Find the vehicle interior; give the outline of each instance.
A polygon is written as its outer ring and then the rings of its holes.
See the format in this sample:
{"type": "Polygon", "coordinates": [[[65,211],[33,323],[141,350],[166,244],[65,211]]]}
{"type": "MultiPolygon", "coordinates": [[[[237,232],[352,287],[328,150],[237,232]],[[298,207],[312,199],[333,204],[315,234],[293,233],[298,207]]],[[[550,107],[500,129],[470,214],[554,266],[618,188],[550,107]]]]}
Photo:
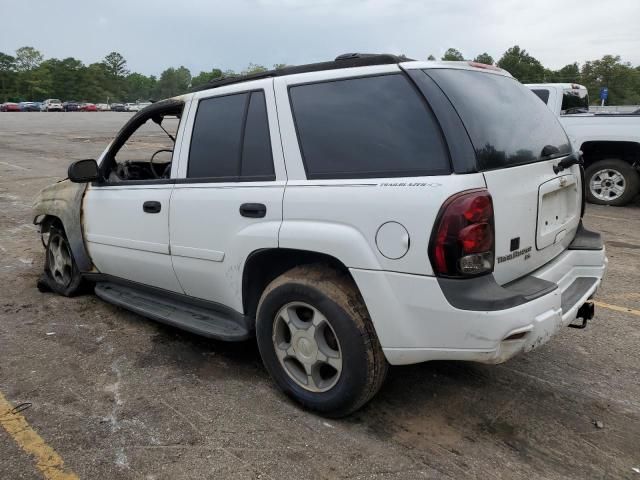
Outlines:
{"type": "Polygon", "coordinates": [[[184,103],[176,100],[168,100],[153,104],[134,115],[120,131],[106,155],[100,167],[102,177],[106,183],[115,183],[131,181],[156,181],[170,178],[173,150],[175,143],[175,137],[181,119],[184,103]]]}

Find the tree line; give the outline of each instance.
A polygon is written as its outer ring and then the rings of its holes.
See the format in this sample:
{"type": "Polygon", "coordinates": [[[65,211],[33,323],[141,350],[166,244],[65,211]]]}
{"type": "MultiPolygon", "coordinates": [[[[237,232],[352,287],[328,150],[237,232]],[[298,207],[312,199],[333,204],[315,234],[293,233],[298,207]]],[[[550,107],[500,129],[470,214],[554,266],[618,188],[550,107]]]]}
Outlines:
{"type": "MultiPolygon", "coordinates": [[[[606,103],[610,105],[640,105],[640,66],[633,66],[628,62],[623,62],[619,55],[605,55],[601,58],[587,61],[580,65],[576,62],[567,65],[557,70],[547,69],[541,62],[519,46],[515,45],[505,51],[498,61],[494,63],[494,58],[486,52],[476,56],[473,61],[491,65],[495,65],[506,70],[522,83],[577,83],[586,86],[590,94],[590,100],[592,104],[600,104],[599,93],[601,87],[608,87],[608,96],[606,103]]],[[[448,48],[441,60],[465,60],[464,55],[455,48],[448,48]]],[[[434,56],[430,55],[429,60],[435,60],[434,56]]]]}
{"type": "MultiPolygon", "coordinates": [[[[157,100],[185,93],[188,89],[208,82],[214,79],[268,70],[263,66],[250,63],[247,68],[239,72],[214,68],[209,71],[203,71],[193,77],[188,68],[181,66],[177,68],[171,67],[164,70],[159,77],[129,71],[126,60],[119,52],[112,52],[105,56],[101,61],[87,65],[75,58],[71,57],[60,59],[55,58],[45,59],[42,53],[29,45],[16,50],[15,56],[0,52],[0,102],[11,101],[41,101],[47,98],[105,103],[157,100]]],[[[274,65],[273,68],[280,68],[284,65],[274,65]]]]}
{"type": "MultiPolygon", "coordinates": [[[[173,96],[215,79],[268,70],[265,66],[251,63],[241,72],[216,68],[193,75],[185,66],[167,68],[158,77],[129,71],[126,60],[119,52],[111,52],[100,61],[86,65],[81,61],[72,57],[61,59],[53,58],[45,59],[43,54],[33,47],[25,46],[16,50],[14,55],[0,52],[0,102],[33,100],[38,101],[48,98],[105,103],[156,100],[173,96]]],[[[546,68],[525,50],[516,45],[504,52],[497,62],[486,52],[476,56],[473,61],[497,66],[510,72],[515,78],[524,83],[571,82],[583,84],[589,89],[592,103],[599,103],[599,89],[608,86],[609,92],[607,103],[613,105],[640,104],[640,67],[621,60],[620,56],[606,55],[599,59],[587,61],[581,65],[575,62],[556,70],[546,68]]],[[[454,48],[448,48],[441,60],[465,60],[464,54],[454,48]]],[[[272,68],[283,68],[284,64],[276,64],[272,68]]],[[[435,60],[435,56],[429,55],[428,60],[435,60]]]]}

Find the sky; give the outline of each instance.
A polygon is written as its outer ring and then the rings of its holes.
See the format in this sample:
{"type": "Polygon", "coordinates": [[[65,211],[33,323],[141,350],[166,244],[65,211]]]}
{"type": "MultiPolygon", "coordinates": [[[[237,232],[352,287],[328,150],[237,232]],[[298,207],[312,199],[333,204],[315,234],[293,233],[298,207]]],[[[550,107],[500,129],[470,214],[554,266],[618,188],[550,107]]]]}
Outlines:
{"type": "Polygon", "coordinates": [[[214,68],[243,70],[250,62],[270,67],[278,63],[293,65],[328,60],[347,52],[386,53],[404,54],[411,58],[426,59],[431,53],[439,59],[448,47],[456,47],[468,59],[486,51],[497,60],[508,47],[518,44],[549,68],[557,69],[569,63],[597,59],[606,54],[620,55],[624,61],[640,66],[640,0],[422,0],[176,0],[57,0],[0,0],[0,52],[11,54],[20,46],[33,46],[49,58],[75,57],[87,64],[99,61],[111,51],[118,51],[125,57],[130,71],[157,75],[167,67],[186,66],[194,74],[214,68]]]}

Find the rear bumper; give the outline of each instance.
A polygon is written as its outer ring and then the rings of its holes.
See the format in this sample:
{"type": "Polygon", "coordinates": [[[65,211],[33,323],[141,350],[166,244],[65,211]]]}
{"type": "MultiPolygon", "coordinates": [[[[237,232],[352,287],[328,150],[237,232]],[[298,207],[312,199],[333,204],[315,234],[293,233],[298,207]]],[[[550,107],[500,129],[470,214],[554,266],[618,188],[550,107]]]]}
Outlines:
{"type": "Polygon", "coordinates": [[[604,248],[598,250],[568,250],[546,265],[533,273],[526,280],[501,287],[494,283],[495,287],[474,292],[472,284],[467,280],[454,280],[455,284],[443,288],[437,278],[391,272],[351,269],[352,274],[364,298],[388,362],[395,365],[416,363],[432,360],[463,360],[487,363],[501,363],[519,353],[529,351],[545,343],[561,328],[576,320],[578,310],[596,291],[606,270],[607,260],[604,248]],[[467,299],[462,303],[451,296],[452,288],[464,293],[459,297],[467,299]],[[479,308],[473,308],[477,299],[479,308]]]}

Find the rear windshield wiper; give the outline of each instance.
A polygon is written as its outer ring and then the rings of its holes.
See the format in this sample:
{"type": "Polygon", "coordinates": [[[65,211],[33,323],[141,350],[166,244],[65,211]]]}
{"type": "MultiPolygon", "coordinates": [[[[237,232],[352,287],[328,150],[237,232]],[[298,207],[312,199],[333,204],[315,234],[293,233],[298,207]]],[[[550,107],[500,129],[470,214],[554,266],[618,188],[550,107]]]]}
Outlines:
{"type": "Polygon", "coordinates": [[[562,171],[576,164],[583,165],[584,161],[583,160],[581,151],[575,151],[563,159],[556,165],[553,166],[553,170],[555,174],[557,174],[562,171]]]}

